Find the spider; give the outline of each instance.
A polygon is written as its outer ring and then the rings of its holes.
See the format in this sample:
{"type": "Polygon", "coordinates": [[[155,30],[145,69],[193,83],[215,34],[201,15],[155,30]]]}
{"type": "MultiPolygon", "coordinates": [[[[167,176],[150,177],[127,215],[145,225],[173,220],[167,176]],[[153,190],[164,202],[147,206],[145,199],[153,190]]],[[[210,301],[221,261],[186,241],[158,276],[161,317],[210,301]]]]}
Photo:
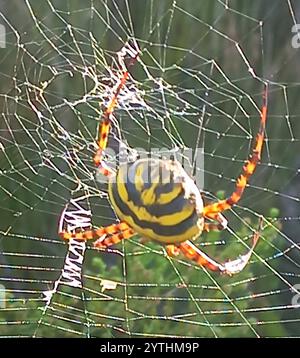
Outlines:
{"type": "Polygon", "coordinates": [[[107,166],[103,159],[103,153],[107,146],[114,111],[129,76],[129,68],[138,59],[139,53],[138,46],[132,47],[127,43],[118,53],[119,79],[103,112],[102,122],[99,128],[97,148],[94,158],[94,163],[97,169],[104,175],[108,177],[108,192],[111,204],[118,218],[119,222],[106,227],[70,232],[63,230],[59,232],[60,237],[65,240],[75,239],[80,240],[98,239],[94,242],[94,248],[105,249],[137,234],[148,240],[153,240],[165,246],[167,255],[177,256],[181,253],[188,259],[205,268],[230,275],[240,272],[247,264],[258,241],[260,228],[254,233],[250,250],[245,254],[234,260],[223,263],[218,263],[203,252],[193,244],[194,240],[200,237],[203,232],[213,230],[224,230],[227,226],[227,221],[222,212],[229,209],[240,200],[249,179],[261,158],[267,114],[267,84],[265,87],[260,118],[260,125],[251,154],[243,166],[242,171],[236,182],[235,191],[227,198],[204,206],[203,200],[200,192],[192,178],[187,174],[179,162],[173,158],[169,160],[152,158],[140,159],[130,163],[120,164],[118,169],[114,171],[107,166]]]}

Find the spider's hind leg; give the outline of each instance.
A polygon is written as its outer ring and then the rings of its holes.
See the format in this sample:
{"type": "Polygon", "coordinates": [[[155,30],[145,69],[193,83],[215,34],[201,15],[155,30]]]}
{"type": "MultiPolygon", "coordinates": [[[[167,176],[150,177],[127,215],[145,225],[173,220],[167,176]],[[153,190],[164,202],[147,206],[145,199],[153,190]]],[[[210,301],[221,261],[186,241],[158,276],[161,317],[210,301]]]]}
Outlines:
{"type": "Polygon", "coordinates": [[[258,230],[254,234],[252,239],[252,243],[251,247],[247,253],[234,260],[223,263],[219,263],[214,260],[207,255],[198,248],[190,241],[186,241],[182,243],[177,246],[172,245],[168,245],[167,252],[171,256],[177,256],[181,252],[186,258],[195,262],[200,266],[205,267],[213,271],[218,271],[225,274],[232,275],[237,273],[243,270],[247,264],[259,239],[260,235],[260,231],[262,227],[262,218],[260,221],[258,230]]]}

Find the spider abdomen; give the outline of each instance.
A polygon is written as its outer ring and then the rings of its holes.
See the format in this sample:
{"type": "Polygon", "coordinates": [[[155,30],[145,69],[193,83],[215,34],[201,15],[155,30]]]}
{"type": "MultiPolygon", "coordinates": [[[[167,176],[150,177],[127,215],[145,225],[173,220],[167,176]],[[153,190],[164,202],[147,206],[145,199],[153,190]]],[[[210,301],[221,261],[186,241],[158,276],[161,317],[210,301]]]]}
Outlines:
{"type": "Polygon", "coordinates": [[[109,186],[109,196],[113,207],[120,220],[124,221],[143,237],[165,243],[177,243],[197,238],[201,233],[203,229],[204,221],[202,216],[203,204],[200,193],[194,182],[187,174],[178,161],[150,159],[140,159],[133,163],[121,164],[115,176],[110,179],[109,186]]]}

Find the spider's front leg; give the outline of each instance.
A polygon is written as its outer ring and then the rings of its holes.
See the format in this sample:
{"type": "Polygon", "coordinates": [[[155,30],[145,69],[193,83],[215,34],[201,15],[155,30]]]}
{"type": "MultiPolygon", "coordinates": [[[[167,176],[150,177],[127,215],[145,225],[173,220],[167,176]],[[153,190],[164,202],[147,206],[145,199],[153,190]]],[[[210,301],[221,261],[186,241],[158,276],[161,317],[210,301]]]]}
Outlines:
{"type": "Polygon", "coordinates": [[[194,261],[200,266],[207,268],[210,270],[230,275],[232,275],[242,271],[249,261],[249,260],[258,241],[260,235],[260,231],[262,227],[262,219],[260,219],[259,226],[258,230],[254,234],[252,238],[252,245],[249,251],[245,254],[234,260],[223,263],[219,263],[214,260],[207,255],[198,248],[190,241],[186,241],[177,245],[167,245],[166,249],[169,256],[177,256],[181,253],[188,259],[194,261]]]}
{"type": "MultiPolygon", "coordinates": [[[[124,89],[129,76],[128,68],[134,64],[137,60],[140,52],[138,45],[134,39],[126,43],[117,54],[117,70],[118,78],[113,88],[109,88],[110,99],[106,105],[102,115],[102,121],[99,127],[97,139],[97,147],[94,156],[94,163],[98,171],[107,177],[111,180],[116,172],[107,166],[103,159],[103,154],[107,147],[109,134],[114,112],[120,100],[121,93],[124,89]]],[[[102,228],[93,229],[90,221],[91,212],[82,208],[76,200],[71,200],[75,206],[75,210],[68,211],[66,207],[62,212],[59,223],[59,235],[62,239],[67,240],[73,239],[82,240],[99,239],[95,242],[97,247],[106,247],[120,241],[121,239],[130,237],[134,235],[133,230],[124,223],[121,223],[102,228]]]]}

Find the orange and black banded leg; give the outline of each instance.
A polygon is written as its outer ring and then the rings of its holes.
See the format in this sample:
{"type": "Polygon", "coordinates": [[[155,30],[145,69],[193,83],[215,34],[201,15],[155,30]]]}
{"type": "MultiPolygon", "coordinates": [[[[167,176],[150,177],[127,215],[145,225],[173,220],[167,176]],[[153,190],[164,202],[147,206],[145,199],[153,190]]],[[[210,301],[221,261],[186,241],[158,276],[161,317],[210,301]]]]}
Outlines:
{"type": "Polygon", "coordinates": [[[173,257],[177,257],[180,253],[181,252],[178,246],[177,246],[173,244],[168,244],[170,245],[166,245],[165,248],[168,256],[173,257]]]}
{"type": "Polygon", "coordinates": [[[74,232],[70,232],[64,231],[58,233],[61,239],[68,240],[73,239],[81,241],[85,241],[95,239],[97,239],[94,244],[94,247],[101,248],[105,248],[114,244],[116,244],[122,240],[129,238],[135,235],[135,233],[124,221],[119,223],[110,225],[110,226],[93,229],[74,232]]]}
{"type": "Polygon", "coordinates": [[[120,223],[101,228],[97,230],[98,238],[94,243],[94,248],[104,249],[116,244],[117,244],[121,241],[132,237],[136,234],[134,230],[124,222],[120,222],[120,223]]]}
{"type": "Polygon", "coordinates": [[[218,213],[222,212],[230,208],[239,201],[243,193],[248,181],[250,177],[253,173],[256,167],[260,160],[264,139],[264,135],[267,117],[267,84],[264,91],[263,100],[263,105],[261,111],[261,118],[259,130],[257,134],[255,144],[251,155],[243,167],[243,170],[236,183],[236,188],[234,192],[227,199],[221,200],[215,203],[205,206],[203,210],[203,216],[206,218],[214,219],[214,215],[218,213]]]}
{"type": "Polygon", "coordinates": [[[220,213],[216,213],[218,214],[211,214],[209,217],[209,219],[215,221],[213,222],[205,222],[204,225],[203,231],[209,232],[210,231],[221,231],[226,229],[228,224],[228,222],[226,218],[220,213]]]}
{"type": "MultiPolygon", "coordinates": [[[[107,146],[109,133],[110,131],[113,113],[118,103],[120,93],[125,85],[129,75],[128,68],[134,64],[138,58],[139,54],[139,49],[137,44],[134,40],[134,48],[131,48],[129,44],[126,44],[118,53],[118,67],[120,71],[120,76],[118,82],[113,90],[113,94],[104,111],[102,117],[102,122],[99,129],[96,152],[94,156],[94,163],[98,170],[100,172],[106,176],[110,176],[116,173],[106,165],[103,160],[103,153],[107,146]],[[130,58],[126,65],[125,60],[128,60],[128,55],[130,58]]],[[[60,223],[59,236],[65,240],[75,239],[85,241],[85,240],[96,239],[105,235],[110,235],[109,231],[116,226],[113,225],[107,228],[80,230],[69,232],[62,230],[63,224],[63,216],[61,216],[60,223]]],[[[126,238],[133,235],[132,229],[128,228],[122,231],[124,238],[126,238]]],[[[112,233],[110,241],[116,240],[115,235],[118,233],[112,233]]],[[[78,219],[80,223],[86,221],[78,219]]],[[[116,225],[122,226],[122,223],[116,225]]],[[[64,216],[65,211],[63,213],[64,216]]],[[[74,221],[73,217],[72,221],[74,221]]]]}
{"type": "MultiPolygon", "coordinates": [[[[209,232],[210,231],[219,231],[223,230],[227,228],[228,221],[227,220],[222,214],[218,213],[212,216],[211,219],[215,221],[216,222],[205,222],[204,224],[203,231],[209,232]]],[[[170,244],[165,246],[168,255],[174,257],[178,256],[180,253],[180,248],[174,244],[170,244]]]]}
{"type": "Polygon", "coordinates": [[[89,240],[94,239],[97,237],[95,233],[95,230],[91,229],[92,230],[73,231],[74,232],[65,231],[61,231],[58,233],[60,238],[64,240],[69,240],[73,239],[81,241],[85,241],[89,240]]]}
{"type": "MultiPolygon", "coordinates": [[[[102,161],[103,151],[106,149],[108,141],[108,137],[110,130],[112,118],[113,113],[118,102],[118,98],[120,93],[124,87],[129,76],[129,73],[125,65],[123,56],[127,53],[125,50],[122,52],[123,48],[119,54],[119,67],[122,72],[122,76],[120,77],[119,82],[103,114],[103,118],[101,126],[99,127],[98,140],[98,148],[94,156],[94,163],[100,172],[106,176],[113,174],[112,170],[109,169],[102,161]]],[[[128,68],[134,64],[138,57],[139,53],[140,52],[136,52],[128,63],[128,68]]]]}
{"type": "Polygon", "coordinates": [[[112,175],[113,171],[107,166],[103,163],[102,159],[103,155],[103,151],[106,149],[108,141],[108,136],[110,131],[111,123],[111,118],[114,110],[117,104],[117,99],[120,92],[124,86],[129,75],[128,71],[125,71],[117,87],[115,92],[103,114],[103,120],[99,128],[98,141],[98,148],[94,156],[94,164],[103,175],[108,176],[112,175]]]}
{"type": "Polygon", "coordinates": [[[207,255],[194,245],[192,242],[188,241],[182,243],[177,246],[173,245],[167,245],[167,251],[168,255],[173,256],[178,256],[180,252],[188,259],[197,263],[197,265],[204,267],[212,271],[216,271],[225,274],[232,275],[242,271],[249,261],[249,260],[258,241],[260,235],[260,231],[262,226],[262,219],[259,224],[259,228],[254,234],[252,240],[252,245],[249,251],[245,254],[234,260],[223,263],[219,263],[214,260],[207,255]]]}

